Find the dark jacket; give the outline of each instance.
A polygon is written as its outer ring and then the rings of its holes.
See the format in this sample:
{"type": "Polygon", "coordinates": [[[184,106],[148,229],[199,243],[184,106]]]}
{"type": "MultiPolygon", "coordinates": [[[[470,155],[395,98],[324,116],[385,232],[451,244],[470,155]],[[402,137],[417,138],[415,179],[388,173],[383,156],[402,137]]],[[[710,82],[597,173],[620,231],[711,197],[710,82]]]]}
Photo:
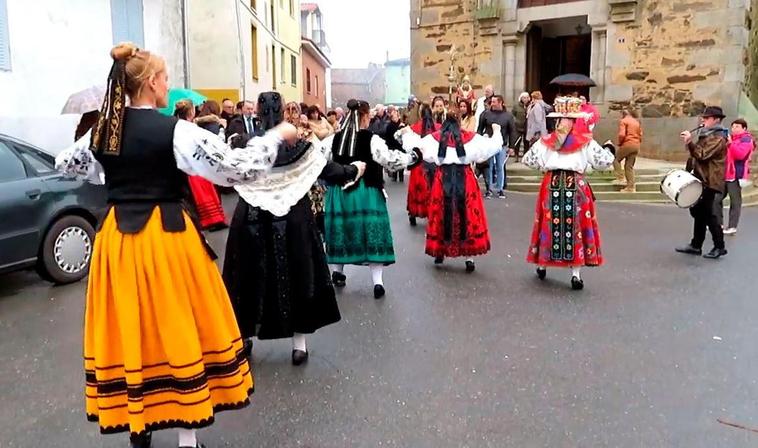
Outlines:
{"type": "Polygon", "coordinates": [[[526,130],[527,118],[527,109],[521,101],[518,101],[512,108],[513,112],[515,128],[517,133],[521,135],[525,134],[526,130]]]}
{"type": "MultiPolygon", "coordinates": [[[[255,135],[255,133],[248,133],[246,125],[245,126],[244,116],[237,115],[229,122],[226,131],[227,142],[230,146],[238,148],[246,145],[247,141],[255,135]]],[[[256,131],[258,130],[259,124],[256,118],[253,116],[253,125],[256,131]]]]}
{"type": "Polygon", "coordinates": [[[403,149],[402,145],[400,144],[394,136],[397,131],[401,128],[402,123],[398,121],[399,122],[392,122],[391,119],[386,128],[385,133],[382,137],[385,141],[389,149],[402,151],[403,149]]]}
{"type": "Polygon", "coordinates": [[[204,129],[216,135],[219,135],[223,128],[220,120],[218,116],[214,115],[208,115],[195,119],[195,124],[204,129]]]}
{"type": "Polygon", "coordinates": [[[697,143],[691,142],[686,146],[690,154],[690,158],[687,163],[688,170],[693,172],[694,175],[703,182],[704,187],[719,191],[723,193],[725,189],[725,165],[727,150],[727,130],[719,125],[711,128],[706,128],[702,130],[698,139],[697,143]]]}
{"type": "Polygon", "coordinates": [[[332,144],[332,153],[333,161],[342,165],[348,165],[356,161],[361,161],[366,163],[366,169],[362,178],[366,186],[374,188],[383,189],[384,185],[384,178],[383,167],[373,159],[371,151],[371,140],[374,135],[371,131],[366,129],[358,131],[354,157],[338,154],[341,140],[344,134],[340,132],[336,134],[332,144]]]}
{"type": "Polygon", "coordinates": [[[477,130],[477,134],[492,136],[492,124],[500,124],[503,141],[503,145],[512,148],[514,147],[518,137],[515,126],[513,115],[506,111],[497,111],[487,110],[482,113],[477,130]]]}

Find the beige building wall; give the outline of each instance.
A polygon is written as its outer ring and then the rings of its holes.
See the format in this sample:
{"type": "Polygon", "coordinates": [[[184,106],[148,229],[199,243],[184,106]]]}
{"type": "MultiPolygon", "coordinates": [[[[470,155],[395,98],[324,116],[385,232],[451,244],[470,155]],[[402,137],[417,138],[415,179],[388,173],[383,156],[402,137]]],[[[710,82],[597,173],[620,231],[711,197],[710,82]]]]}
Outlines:
{"type": "Polygon", "coordinates": [[[226,97],[236,100],[241,99],[255,100],[261,92],[278,90],[286,100],[300,101],[300,71],[299,0],[292,0],[293,7],[297,9],[293,17],[289,13],[290,0],[188,0],[188,27],[190,82],[192,88],[216,100],[226,97]],[[292,83],[291,56],[295,56],[295,84],[292,83]],[[282,79],[282,51],[284,51],[284,79],[282,79]]]}

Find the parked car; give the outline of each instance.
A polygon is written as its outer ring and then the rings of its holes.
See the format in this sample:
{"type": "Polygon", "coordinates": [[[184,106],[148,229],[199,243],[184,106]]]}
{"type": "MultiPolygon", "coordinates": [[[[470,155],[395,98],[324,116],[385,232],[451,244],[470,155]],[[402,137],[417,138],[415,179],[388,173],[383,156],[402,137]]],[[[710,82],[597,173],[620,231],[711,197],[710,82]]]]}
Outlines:
{"type": "Polygon", "coordinates": [[[54,156],[32,145],[14,138],[0,134],[0,273],[34,267],[44,279],[60,284],[78,281],[87,275],[93,249],[96,227],[106,210],[106,191],[104,186],[64,178],[54,167],[54,156]]]}

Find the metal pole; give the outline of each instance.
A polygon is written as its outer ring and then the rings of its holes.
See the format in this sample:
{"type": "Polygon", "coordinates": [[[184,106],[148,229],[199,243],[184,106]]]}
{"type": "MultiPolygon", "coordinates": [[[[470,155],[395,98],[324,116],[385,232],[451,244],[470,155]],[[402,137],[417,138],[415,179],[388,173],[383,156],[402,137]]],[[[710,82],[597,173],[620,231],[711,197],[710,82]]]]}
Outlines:
{"type": "Polygon", "coordinates": [[[182,23],[182,37],[184,45],[183,60],[184,88],[190,88],[190,69],[189,65],[190,63],[189,42],[188,37],[189,33],[188,30],[187,7],[187,0],[181,0],[180,4],[182,23]]]}

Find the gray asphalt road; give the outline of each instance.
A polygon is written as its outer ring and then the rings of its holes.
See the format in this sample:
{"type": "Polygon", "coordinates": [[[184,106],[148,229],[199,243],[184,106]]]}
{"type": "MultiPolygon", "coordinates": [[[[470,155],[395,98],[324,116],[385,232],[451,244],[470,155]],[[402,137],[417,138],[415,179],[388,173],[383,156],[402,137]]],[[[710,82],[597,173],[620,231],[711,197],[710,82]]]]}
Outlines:
{"type": "MultiPolygon", "coordinates": [[[[424,226],[409,228],[404,212],[404,190],[393,183],[389,187],[398,262],[386,271],[387,298],[375,302],[367,268],[348,269],[348,285],[339,296],[343,320],[309,338],[310,361],[304,368],[290,366],[290,341],[259,342],[254,349],[256,389],[250,408],[220,415],[216,424],[199,435],[211,447],[758,447],[758,434],[720,424],[720,419],[758,429],[758,371],[756,277],[758,210],[746,210],[739,236],[728,240],[730,256],[717,262],[674,254],[672,246],[688,241],[691,224],[688,214],[672,207],[600,205],[599,210],[607,266],[585,272],[586,291],[570,292],[567,271],[550,271],[548,282],[540,283],[524,260],[532,218],[534,197],[517,195],[487,202],[494,250],[478,260],[476,273],[465,274],[462,261],[452,260],[439,269],[423,253],[424,226]]],[[[126,447],[126,436],[99,436],[97,426],[84,421],[81,343],[84,283],[53,288],[29,272],[0,276],[0,447],[126,447]]],[[[156,447],[176,447],[175,433],[166,430],[155,436],[156,447]]],[[[209,238],[221,252],[226,235],[217,232],[209,238]]]]}

